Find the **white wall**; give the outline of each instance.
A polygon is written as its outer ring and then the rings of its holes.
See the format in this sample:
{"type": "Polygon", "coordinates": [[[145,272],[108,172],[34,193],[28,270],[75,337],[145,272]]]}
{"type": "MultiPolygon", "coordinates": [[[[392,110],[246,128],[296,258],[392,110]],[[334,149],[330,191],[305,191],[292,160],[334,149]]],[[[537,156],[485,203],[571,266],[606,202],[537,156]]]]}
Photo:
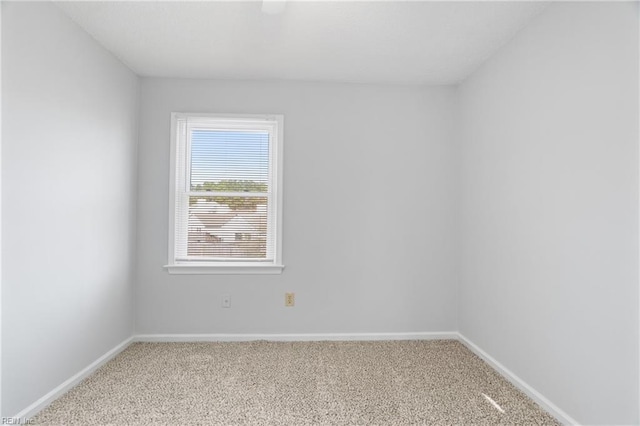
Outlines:
{"type": "Polygon", "coordinates": [[[451,88],[432,88],[306,83],[274,83],[160,79],[144,79],[141,90],[141,125],[139,154],[138,255],[136,329],[138,333],[302,333],[447,331],[456,330],[454,257],[453,252],[453,175],[452,118],[455,91],[451,88]],[[167,262],[167,249],[170,112],[281,113],[285,115],[284,152],[284,273],[276,276],[196,276],[170,275],[162,268],[167,262]],[[296,307],[284,308],[284,292],[296,292],[296,307]],[[221,294],[231,294],[231,309],[221,309],[221,294]]]}
{"type": "Polygon", "coordinates": [[[50,3],[24,3],[2,2],[2,240],[2,304],[2,416],[12,416],[72,376],[132,334],[132,283],[134,255],[135,181],[138,81],[134,75],[50,3]]]}
{"type": "MultiPolygon", "coordinates": [[[[2,252],[2,226],[0,226],[0,415],[1,417],[2,397],[2,367],[1,369],[2,361],[2,339],[1,335],[2,325],[2,252]]],[[[2,166],[1,168],[2,160],[2,153],[1,155],[2,147],[2,101],[1,103],[2,95],[2,67],[0,66],[0,225],[2,221],[2,166]]],[[[0,51],[1,53],[2,39],[2,12],[3,8],[0,3],[0,51]]],[[[0,64],[1,66],[1,57],[0,59],[0,64]]]]}
{"type": "Polygon", "coordinates": [[[638,424],[638,36],[637,5],[632,3],[558,3],[551,6],[459,88],[462,174],[461,213],[461,275],[459,317],[461,332],[582,424],[638,424]]]}

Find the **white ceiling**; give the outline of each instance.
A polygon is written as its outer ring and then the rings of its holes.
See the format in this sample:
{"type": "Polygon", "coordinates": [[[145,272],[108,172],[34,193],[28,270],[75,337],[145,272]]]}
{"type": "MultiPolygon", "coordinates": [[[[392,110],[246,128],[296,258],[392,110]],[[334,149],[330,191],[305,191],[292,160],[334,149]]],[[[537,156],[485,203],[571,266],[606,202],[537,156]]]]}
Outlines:
{"type": "Polygon", "coordinates": [[[261,11],[261,2],[214,2],[210,1],[188,2],[149,1],[145,2],[57,2],[60,8],[98,41],[141,76],[231,79],[265,79],[417,84],[455,84],[469,75],[488,57],[507,42],[548,4],[540,2],[419,2],[389,1],[363,2],[320,1],[314,2],[289,0],[282,15],[267,15],[261,11]]]}

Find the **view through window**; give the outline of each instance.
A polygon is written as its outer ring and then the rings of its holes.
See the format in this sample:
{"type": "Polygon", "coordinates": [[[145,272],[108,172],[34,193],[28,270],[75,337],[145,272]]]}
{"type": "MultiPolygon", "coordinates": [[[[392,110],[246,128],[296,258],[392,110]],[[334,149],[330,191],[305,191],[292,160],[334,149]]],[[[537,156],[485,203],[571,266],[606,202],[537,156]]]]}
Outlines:
{"type": "Polygon", "coordinates": [[[191,135],[190,186],[187,250],[187,256],[214,258],[266,259],[267,255],[267,228],[269,193],[269,132],[228,131],[193,129],[191,135]]]}

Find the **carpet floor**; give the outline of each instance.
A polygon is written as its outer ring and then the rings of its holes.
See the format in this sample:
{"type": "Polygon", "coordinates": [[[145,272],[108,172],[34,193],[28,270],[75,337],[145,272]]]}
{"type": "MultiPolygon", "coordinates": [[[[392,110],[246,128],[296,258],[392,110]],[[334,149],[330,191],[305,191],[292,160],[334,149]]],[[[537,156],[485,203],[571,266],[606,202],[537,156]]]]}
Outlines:
{"type": "Polygon", "coordinates": [[[403,425],[559,425],[557,421],[459,342],[450,340],[435,341],[307,342],[134,343],[84,381],[54,402],[31,420],[37,425],[403,425]]]}

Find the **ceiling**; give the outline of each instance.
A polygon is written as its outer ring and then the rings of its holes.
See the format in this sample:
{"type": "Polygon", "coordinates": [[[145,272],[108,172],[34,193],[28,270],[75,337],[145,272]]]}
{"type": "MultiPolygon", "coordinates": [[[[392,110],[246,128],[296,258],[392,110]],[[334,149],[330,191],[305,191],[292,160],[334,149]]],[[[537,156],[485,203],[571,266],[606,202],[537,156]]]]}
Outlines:
{"type": "Polygon", "coordinates": [[[455,84],[463,80],[547,6],[544,2],[503,2],[481,1],[474,2],[338,1],[289,1],[283,12],[276,15],[263,14],[260,1],[221,1],[169,2],[163,1],[129,2],[57,2],[61,9],[106,48],[112,52],[140,76],[229,79],[264,79],[407,84],[455,84]]]}

